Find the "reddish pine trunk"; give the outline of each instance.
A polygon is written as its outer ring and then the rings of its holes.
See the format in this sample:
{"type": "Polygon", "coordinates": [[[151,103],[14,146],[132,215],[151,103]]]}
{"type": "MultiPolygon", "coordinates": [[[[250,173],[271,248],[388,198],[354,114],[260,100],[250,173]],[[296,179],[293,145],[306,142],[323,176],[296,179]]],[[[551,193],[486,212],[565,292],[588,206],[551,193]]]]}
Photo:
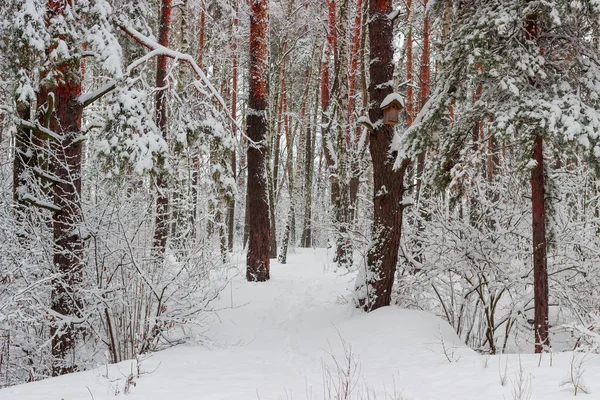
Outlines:
{"type": "MultiPolygon", "coordinates": [[[[532,230],[533,252],[534,286],[534,309],[535,353],[541,353],[550,345],[549,336],[549,324],[547,259],[546,250],[547,252],[545,217],[544,163],[543,156],[543,137],[538,134],[535,138],[533,150],[533,158],[536,162],[536,166],[531,170],[532,206],[532,230]]],[[[526,19],[525,28],[526,38],[529,42],[537,40],[540,31],[535,16],[531,16],[526,19]]],[[[535,86],[535,82],[529,82],[535,86]]]]}
{"type": "Polygon", "coordinates": [[[413,122],[415,114],[414,104],[413,75],[413,32],[412,25],[410,22],[411,9],[412,5],[412,0],[407,0],[407,11],[406,20],[409,25],[409,29],[406,38],[405,46],[406,52],[406,79],[408,83],[406,89],[406,118],[407,126],[411,126],[413,122]]]}
{"type": "MultiPolygon", "coordinates": [[[[329,71],[330,59],[333,54],[334,61],[334,70],[339,64],[337,45],[336,4],[335,0],[327,0],[328,10],[328,28],[327,41],[322,64],[321,81],[321,108],[323,113],[322,126],[329,126],[328,114],[332,111],[330,105],[330,89],[329,84],[330,76],[329,71]]],[[[344,214],[347,210],[342,208],[343,192],[344,188],[340,185],[339,176],[340,170],[336,171],[333,169],[336,163],[330,147],[336,146],[331,139],[334,133],[330,128],[323,128],[323,153],[330,173],[329,178],[331,186],[331,201],[334,211],[334,226],[342,232],[345,228],[345,221],[344,214]]],[[[336,250],[335,261],[341,264],[347,264],[350,259],[345,243],[345,239],[338,233],[336,239],[336,250]]],[[[338,153],[338,170],[342,162],[342,155],[338,153]]],[[[339,82],[334,82],[334,89],[336,85],[339,89],[339,82]]],[[[339,79],[339,74],[335,73],[335,79],[339,79]]],[[[338,145],[344,144],[342,139],[338,145]]]]}
{"type": "MultiPolygon", "coordinates": [[[[168,189],[168,183],[166,178],[161,172],[156,178],[157,200],[156,199],[155,221],[155,225],[153,249],[157,255],[162,255],[165,251],[168,232],[168,222],[169,218],[168,213],[169,204],[168,189]]],[[[156,82],[157,91],[155,99],[156,115],[157,124],[162,134],[163,138],[167,139],[168,129],[168,119],[167,110],[168,92],[166,88],[168,84],[167,79],[167,56],[162,55],[157,57],[156,82]]],[[[159,44],[168,48],[171,22],[172,0],[162,0],[159,30],[159,44]]]]}
{"type": "MultiPolygon", "coordinates": [[[[361,92],[362,90],[362,109],[366,110],[368,106],[368,95],[367,80],[365,56],[366,49],[367,33],[368,29],[362,29],[361,35],[360,54],[361,92]]],[[[369,6],[368,1],[363,1],[363,9],[360,11],[362,15],[362,20],[363,28],[368,18],[368,10],[369,6]]]]}
{"type": "MultiPolygon", "coordinates": [[[[354,24],[352,34],[352,42],[350,56],[350,65],[348,77],[348,122],[350,127],[354,124],[354,119],[356,88],[356,81],[358,70],[358,65],[360,58],[360,54],[362,23],[362,14],[363,0],[356,0],[354,24]]],[[[356,151],[351,162],[350,170],[349,193],[350,210],[349,211],[349,220],[353,221],[355,217],[357,204],[357,197],[359,188],[361,171],[359,165],[359,154],[358,143],[360,139],[361,129],[358,125],[355,130],[353,147],[356,151]]]]}
{"type": "MultiPolygon", "coordinates": [[[[349,122],[353,122],[353,115],[355,108],[356,82],[358,69],[358,65],[360,58],[360,44],[362,20],[361,15],[363,0],[356,0],[356,5],[354,22],[352,34],[352,40],[348,78],[348,116],[349,122]]],[[[360,130],[357,130],[356,134],[360,134],[360,130]]],[[[357,136],[355,140],[360,139],[357,136]]]]}
{"type": "MultiPolygon", "coordinates": [[[[55,282],[51,297],[51,309],[58,314],[70,318],[81,315],[77,285],[81,284],[83,269],[83,240],[78,229],[81,222],[81,167],[82,143],[79,136],[83,109],[77,98],[81,93],[80,65],[64,65],[64,71],[70,70],[70,74],[63,75],[72,77],[70,82],[61,82],[53,90],[55,97],[55,113],[50,122],[50,129],[63,135],[61,143],[54,144],[53,149],[56,158],[51,167],[55,176],[62,179],[54,184],[54,202],[61,210],[53,214],[53,230],[55,247],[53,261],[55,267],[62,276],[55,282]]],[[[55,325],[51,330],[53,354],[55,358],[53,368],[53,376],[72,372],[76,369],[71,352],[75,350],[76,333],[73,323],[55,325]],[[62,329],[63,335],[54,335],[62,329]]]]}
{"type": "Polygon", "coordinates": [[[247,115],[247,134],[250,140],[247,153],[248,173],[247,196],[247,218],[249,229],[249,241],[247,257],[247,271],[246,276],[248,281],[267,281],[270,277],[269,273],[270,261],[269,257],[270,243],[270,227],[267,179],[265,161],[267,125],[266,120],[267,96],[268,58],[268,0],[253,0],[250,4],[250,54],[249,95],[247,115]]]}
{"type": "MultiPolygon", "coordinates": [[[[420,75],[419,109],[422,109],[425,104],[429,99],[430,87],[430,23],[429,16],[425,15],[423,26],[423,37],[422,42],[423,48],[421,56],[420,75]]],[[[418,155],[417,164],[417,168],[416,172],[417,176],[416,189],[416,199],[419,199],[421,192],[423,169],[424,171],[425,154],[423,153],[418,155]]],[[[427,7],[428,0],[424,0],[424,7],[427,7]]]]}
{"type": "Polygon", "coordinates": [[[201,9],[200,11],[199,26],[199,33],[198,50],[198,54],[197,63],[200,68],[204,67],[203,66],[203,57],[205,37],[205,8],[204,1],[202,0],[200,5],[201,9]]]}
{"type": "MultiPolygon", "coordinates": [[[[422,108],[429,99],[430,87],[430,20],[427,14],[424,19],[423,30],[423,42],[422,44],[423,48],[421,56],[420,77],[420,86],[419,107],[422,108]]],[[[428,0],[424,0],[424,7],[427,7],[428,0]]]]}
{"type": "MultiPolygon", "coordinates": [[[[403,178],[408,162],[404,161],[399,171],[393,168],[394,160],[389,154],[393,136],[393,128],[383,124],[376,124],[377,128],[370,136],[370,151],[373,164],[374,190],[374,210],[372,232],[372,245],[368,252],[365,281],[356,283],[359,294],[359,306],[367,312],[390,304],[391,296],[399,249],[402,221],[402,204],[403,178]]],[[[392,0],[371,0],[369,7],[370,81],[369,88],[370,103],[369,118],[374,122],[383,120],[383,114],[380,105],[385,97],[392,92],[392,88],[385,83],[393,81],[393,23],[388,17],[392,10],[392,0]]]]}
{"type": "MultiPolygon", "coordinates": [[[[405,57],[406,79],[407,82],[405,104],[406,108],[406,121],[408,128],[412,125],[415,115],[415,98],[414,89],[415,81],[414,83],[413,58],[413,31],[412,22],[410,21],[412,8],[412,0],[407,0],[406,7],[406,22],[408,25],[408,31],[405,43],[405,57]]],[[[415,176],[414,163],[410,163],[407,172],[408,176],[408,181],[412,182],[415,176]]],[[[414,189],[416,193],[418,190],[414,189]]]]}
{"type": "MultiPolygon", "coordinates": [[[[57,68],[59,79],[54,86],[43,86],[38,94],[38,106],[54,104],[53,109],[49,110],[48,128],[61,136],[60,142],[51,142],[53,157],[49,166],[52,174],[58,178],[52,185],[53,204],[61,210],[53,212],[53,237],[54,241],[53,258],[54,271],[61,275],[53,280],[53,288],[50,301],[53,313],[50,331],[52,342],[52,375],[56,376],[72,372],[77,369],[74,353],[77,339],[77,332],[72,320],[81,316],[81,309],[79,289],[82,279],[83,267],[83,239],[80,234],[81,214],[81,142],[80,132],[83,110],[83,105],[76,100],[81,93],[81,60],[76,58],[60,64],[57,68]],[[52,91],[54,100],[49,102],[49,95],[52,91]]],[[[47,4],[47,25],[53,25],[53,18],[65,15],[68,2],[64,0],[49,0],[47,4]]],[[[59,38],[65,41],[70,50],[75,51],[75,46],[71,37],[62,34],[59,38]]]]}

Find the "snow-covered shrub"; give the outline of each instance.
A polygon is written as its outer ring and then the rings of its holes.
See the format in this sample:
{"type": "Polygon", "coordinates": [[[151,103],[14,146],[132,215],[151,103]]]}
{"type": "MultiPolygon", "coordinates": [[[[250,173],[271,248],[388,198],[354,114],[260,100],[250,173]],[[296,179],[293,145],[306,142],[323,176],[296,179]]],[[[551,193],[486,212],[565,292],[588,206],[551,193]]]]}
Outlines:
{"type": "MultiPolygon", "coordinates": [[[[444,193],[423,196],[418,205],[408,208],[398,281],[396,292],[398,303],[404,306],[430,310],[445,318],[468,345],[483,352],[526,351],[525,343],[533,342],[531,319],[533,312],[533,273],[531,267],[531,213],[528,203],[530,194],[526,181],[510,171],[506,159],[503,168],[497,168],[494,181],[490,182],[480,169],[455,165],[453,184],[444,193]]],[[[548,262],[550,314],[554,350],[571,349],[575,339],[564,334],[559,325],[575,323],[581,326],[591,326],[589,315],[598,309],[600,275],[595,267],[600,260],[600,248],[598,244],[598,186],[590,168],[581,160],[563,154],[548,172],[548,262]]]]}

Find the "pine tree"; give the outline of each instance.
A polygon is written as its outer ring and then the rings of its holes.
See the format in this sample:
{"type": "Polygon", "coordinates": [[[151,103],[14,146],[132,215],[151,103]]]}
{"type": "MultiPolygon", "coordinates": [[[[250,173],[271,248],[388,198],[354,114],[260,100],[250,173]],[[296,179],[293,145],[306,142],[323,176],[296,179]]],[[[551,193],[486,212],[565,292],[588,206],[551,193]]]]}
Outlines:
{"type": "Polygon", "coordinates": [[[392,83],[394,74],[393,53],[393,23],[389,16],[392,12],[392,0],[387,1],[371,1],[369,5],[369,39],[370,55],[369,74],[370,78],[369,87],[369,119],[372,130],[370,136],[369,148],[373,165],[374,192],[373,197],[373,222],[371,236],[372,242],[368,251],[366,264],[356,280],[358,303],[363,310],[370,311],[390,304],[400,243],[403,206],[402,202],[404,173],[408,164],[408,159],[402,160],[398,169],[394,164],[394,159],[389,155],[394,135],[394,128],[383,123],[383,113],[381,106],[386,97],[393,93],[392,83]]]}
{"type": "MultiPolygon", "coordinates": [[[[169,227],[169,204],[168,181],[167,177],[163,173],[158,173],[156,180],[156,187],[157,193],[155,223],[154,242],[154,247],[158,256],[164,253],[166,246],[169,227]]],[[[157,92],[155,96],[156,123],[165,141],[168,134],[168,106],[167,102],[168,98],[167,64],[168,58],[166,55],[159,55],[157,59],[156,76],[156,84],[157,92]]],[[[171,0],[161,0],[158,42],[161,46],[169,47],[169,36],[171,28],[171,0]]]]}
{"type": "Polygon", "coordinates": [[[267,131],[266,111],[267,105],[268,43],[268,25],[269,11],[268,0],[252,0],[250,6],[250,13],[251,17],[250,30],[249,99],[247,113],[247,134],[249,141],[247,153],[248,172],[247,193],[248,214],[246,216],[249,228],[249,240],[247,258],[247,269],[246,276],[249,281],[264,281],[269,280],[270,223],[267,179],[265,159],[267,131]]]}
{"type": "Polygon", "coordinates": [[[477,1],[464,0],[459,3],[452,36],[439,58],[444,67],[439,76],[434,92],[402,139],[399,157],[410,157],[430,148],[438,153],[430,162],[430,180],[443,188],[459,177],[457,173],[468,160],[469,152],[463,151],[483,116],[489,116],[491,131],[497,140],[511,143],[511,150],[519,161],[515,167],[516,172],[530,174],[531,184],[534,287],[535,307],[534,329],[536,340],[535,352],[541,352],[549,345],[548,334],[547,222],[548,204],[544,147],[566,154],[576,147],[584,152],[592,165],[600,154],[595,132],[600,128],[600,115],[598,111],[600,61],[591,39],[600,10],[594,1],[477,1]]]}

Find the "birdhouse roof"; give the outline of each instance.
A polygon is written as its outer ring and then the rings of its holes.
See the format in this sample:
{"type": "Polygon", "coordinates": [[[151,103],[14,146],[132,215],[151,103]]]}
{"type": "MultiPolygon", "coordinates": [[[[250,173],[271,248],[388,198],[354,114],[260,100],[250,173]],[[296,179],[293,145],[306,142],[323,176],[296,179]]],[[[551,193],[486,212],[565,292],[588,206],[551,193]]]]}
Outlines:
{"type": "Polygon", "coordinates": [[[391,93],[383,100],[380,106],[381,109],[385,109],[395,104],[401,108],[405,107],[404,106],[404,101],[401,95],[397,93],[391,93]]]}

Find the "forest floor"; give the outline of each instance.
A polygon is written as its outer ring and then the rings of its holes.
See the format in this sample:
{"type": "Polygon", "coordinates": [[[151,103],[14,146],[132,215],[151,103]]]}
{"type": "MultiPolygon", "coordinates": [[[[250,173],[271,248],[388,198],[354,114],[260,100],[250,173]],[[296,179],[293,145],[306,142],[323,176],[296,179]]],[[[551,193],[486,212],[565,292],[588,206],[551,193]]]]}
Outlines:
{"type": "Polygon", "coordinates": [[[574,394],[571,369],[579,365],[583,384],[590,394],[578,393],[581,398],[600,399],[600,357],[591,355],[573,358],[573,353],[562,353],[540,357],[532,354],[492,356],[480,355],[464,346],[447,323],[429,313],[389,307],[366,314],[351,307],[353,275],[336,273],[328,266],[326,250],[298,250],[289,256],[289,264],[272,263],[272,279],[266,283],[247,283],[242,272],[232,280],[215,305],[220,310],[207,320],[204,344],[180,345],[151,355],[139,363],[140,375],[136,363],[131,361],[109,366],[101,366],[94,370],[0,390],[0,400],[98,400],[119,398],[153,400],[189,399],[274,400],[384,399],[401,400],[571,399],[574,394]],[[350,391],[350,397],[337,396],[337,391],[350,391]],[[133,378],[126,379],[133,370],[133,378]]]}

